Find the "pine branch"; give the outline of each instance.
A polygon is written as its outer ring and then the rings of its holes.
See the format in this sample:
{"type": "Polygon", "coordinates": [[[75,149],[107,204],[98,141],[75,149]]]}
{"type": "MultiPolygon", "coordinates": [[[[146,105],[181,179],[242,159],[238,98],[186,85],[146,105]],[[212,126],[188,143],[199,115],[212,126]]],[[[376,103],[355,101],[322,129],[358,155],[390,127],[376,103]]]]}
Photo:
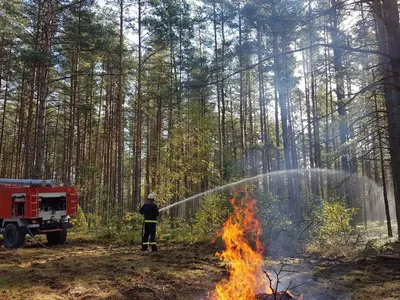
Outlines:
{"type": "Polygon", "coordinates": [[[319,43],[308,46],[284,52],[279,53],[276,55],[272,55],[267,57],[263,59],[259,62],[255,63],[233,72],[223,78],[219,80],[214,81],[204,85],[204,87],[208,85],[214,85],[222,82],[228,79],[233,76],[242,72],[247,71],[259,66],[259,65],[275,58],[292,54],[312,49],[312,48],[325,47],[334,49],[335,48],[345,50],[352,52],[367,54],[375,54],[381,56],[387,57],[388,59],[392,57],[386,53],[376,50],[372,50],[360,48],[355,48],[348,46],[319,43]]]}

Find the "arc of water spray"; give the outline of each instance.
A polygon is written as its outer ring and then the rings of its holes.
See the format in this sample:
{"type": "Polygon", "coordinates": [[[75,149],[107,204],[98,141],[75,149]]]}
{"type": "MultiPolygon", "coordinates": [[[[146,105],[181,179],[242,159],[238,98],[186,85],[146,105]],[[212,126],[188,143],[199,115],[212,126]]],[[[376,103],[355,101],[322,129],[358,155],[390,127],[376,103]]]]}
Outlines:
{"type": "Polygon", "coordinates": [[[162,211],[167,210],[173,207],[183,203],[194,199],[199,198],[208,194],[209,194],[220,191],[238,184],[240,184],[260,178],[266,175],[267,174],[263,174],[250,178],[245,179],[235,182],[219,187],[207,191],[202,193],[198,194],[195,195],[172,204],[160,209],[159,211],[161,212],[162,211]]]}
{"type": "MultiPolygon", "coordinates": [[[[245,183],[250,182],[254,180],[264,178],[269,176],[273,176],[282,175],[300,172],[325,172],[332,175],[337,174],[345,174],[351,176],[351,174],[343,171],[339,171],[327,169],[296,169],[292,170],[285,170],[272,172],[270,173],[262,174],[249,178],[243,179],[239,181],[231,183],[194,195],[160,209],[159,212],[164,211],[188,201],[216,192],[232,187],[236,185],[245,183]]],[[[357,177],[365,178],[372,182],[371,184],[377,185],[372,180],[363,176],[359,176],[357,177]]]]}

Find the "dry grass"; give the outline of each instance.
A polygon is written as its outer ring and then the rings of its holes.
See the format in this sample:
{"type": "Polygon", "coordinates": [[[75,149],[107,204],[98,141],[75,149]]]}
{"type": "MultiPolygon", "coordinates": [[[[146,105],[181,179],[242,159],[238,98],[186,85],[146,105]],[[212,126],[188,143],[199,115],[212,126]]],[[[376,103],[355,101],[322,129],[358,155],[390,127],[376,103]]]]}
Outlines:
{"type": "Polygon", "coordinates": [[[4,248],[0,249],[0,299],[186,299],[203,298],[213,289],[214,285],[224,275],[224,270],[219,266],[218,259],[214,257],[214,250],[203,246],[192,246],[188,247],[169,245],[157,253],[141,252],[138,245],[115,243],[96,243],[92,241],[70,240],[65,245],[47,249],[33,243],[29,244],[23,249],[9,250],[4,248]]]}
{"type": "MultiPolygon", "coordinates": [[[[0,248],[0,299],[138,299],[142,300],[153,299],[174,299],[178,300],[205,299],[207,295],[223,277],[227,277],[227,273],[215,254],[218,249],[215,244],[160,243],[160,253],[141,253],[139,243],[102,242],[80,236],[71,236],[65,245],[48,249],[40,246],[33,241],[28,241],[26,248],[13,250],[0,248]]],[[[340,299],[400,299],[400,264],[396,261],[387,261],[374,257],[359,260],[321,255],[317,253],[294,259],[286,259],[285,263],[289,265],[287,269],[296,269],[287,280],[293,279],[305,284],[295,290],[294,295],[304,294],[305,299],[319,300],[340,299]]],[[[279,268],[279,262],[267,259],[265,264],[275,270],[279,268]]]]}
{"type": "Polygon", "coordinates": [[[361,248],[353,245],[345,245],[325,244],[308,244],[304,247],[304,251],[307,253],[316,253],[321,254],[325,256],[332,257],[355,257],[359,255],[361,250],[361,248]]]}

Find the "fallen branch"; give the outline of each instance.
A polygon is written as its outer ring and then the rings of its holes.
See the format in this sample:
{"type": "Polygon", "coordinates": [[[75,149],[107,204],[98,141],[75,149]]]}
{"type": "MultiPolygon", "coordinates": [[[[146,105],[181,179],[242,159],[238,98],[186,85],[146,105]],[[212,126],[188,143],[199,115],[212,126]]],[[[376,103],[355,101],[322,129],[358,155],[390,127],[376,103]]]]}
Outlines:
{"type": "Polygon", "coordinates": [[[393,261],[393,260],[395,261],[399,261],[400,263],[400,258],[399,256],[385,255],[377,255],[377,258],[384,260],[388,260],[393,261]]]}

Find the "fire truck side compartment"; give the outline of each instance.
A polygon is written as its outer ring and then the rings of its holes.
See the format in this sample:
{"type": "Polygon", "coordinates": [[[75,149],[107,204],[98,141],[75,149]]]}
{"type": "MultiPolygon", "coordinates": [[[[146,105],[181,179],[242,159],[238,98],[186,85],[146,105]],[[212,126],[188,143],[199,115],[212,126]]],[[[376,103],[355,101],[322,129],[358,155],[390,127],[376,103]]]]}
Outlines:
{"type": "MultiPolygon", "coordinates": [[[[36,188],[38,195],[42,195],[46,193],[54,194],[65,193],[66,197],[66,211],[67,215],[73,216],[77,214],[77,210],[78,196],[76,191],[75,188],[71,187],[36,187],[36,188]]],[[[42,200],[43,202],[43,197],[42,200]]]]}
{"type": "Polygon", "coordinates": [[[12,197],[13,191],[12,191],[8,189],[4,189],[0,187],[0,219],[11,218],[12,216],[12,197]]]}

